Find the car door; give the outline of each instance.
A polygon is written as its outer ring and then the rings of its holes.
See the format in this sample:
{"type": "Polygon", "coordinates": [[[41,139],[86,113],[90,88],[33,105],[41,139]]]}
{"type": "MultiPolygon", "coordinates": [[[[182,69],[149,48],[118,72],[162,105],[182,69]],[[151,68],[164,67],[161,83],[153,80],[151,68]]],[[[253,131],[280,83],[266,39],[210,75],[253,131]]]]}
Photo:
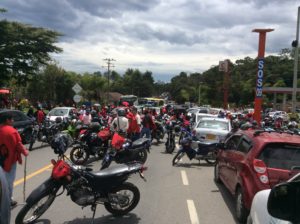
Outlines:
{"type": "Polygon", "coordinates": [[[219,153],[218,160],[220,177],[225,185],[229,188],[230,175],[231,175],[230,167],[228,163],[230,162],[230,158],[234,155],[234,153],[236,150],[238,145],[241,138],[241,134],[235,134],[228,138],[225,142],[225,149],[220,151],[219,153]]]}
{"type": "Polygon", "coordinates": [[[230,154],[227,159],[228,179],[228,187],[233,194],[235,190],[238,183],[241,178],[240,177],[241,172],[243,172],[244,168],[246,168],[246,166],[245,166],[247,153],[248,153],[252,146],[252,143],[250,139],[249,139],[245,136],[241,136],[238,144],[236,149],[231,151],[230,154]]]}

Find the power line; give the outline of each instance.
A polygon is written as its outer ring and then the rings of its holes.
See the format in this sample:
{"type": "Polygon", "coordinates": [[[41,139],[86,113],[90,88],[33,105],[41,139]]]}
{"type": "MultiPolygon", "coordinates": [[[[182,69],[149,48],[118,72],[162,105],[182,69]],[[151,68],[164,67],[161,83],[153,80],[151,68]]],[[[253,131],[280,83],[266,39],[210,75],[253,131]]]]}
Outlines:
{"type": "Polygon", "coordinates": [[[111,63],[116,60],[114,59],[110,58],[106,58],[102,60],[106,61],[107,67],[107,75],[108,81],[107,96],[107,104],[109,103],[109,99],[110,83],[110,76],[111,68],[116,67],[111,63]]]}

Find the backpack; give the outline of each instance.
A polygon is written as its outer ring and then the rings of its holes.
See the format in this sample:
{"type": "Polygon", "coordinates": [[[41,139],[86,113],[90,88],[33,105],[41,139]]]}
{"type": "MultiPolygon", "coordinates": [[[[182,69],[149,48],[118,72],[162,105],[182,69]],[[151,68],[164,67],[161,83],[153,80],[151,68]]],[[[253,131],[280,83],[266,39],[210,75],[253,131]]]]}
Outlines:
{"type": "Polygon", "coordinates": [[[0,165],[3,169],[4,165],[4,163],[6,159],[8,156],[8,150],[6,146],[7,145],[2,144],[1,146],[0,144],[0,165]]]}

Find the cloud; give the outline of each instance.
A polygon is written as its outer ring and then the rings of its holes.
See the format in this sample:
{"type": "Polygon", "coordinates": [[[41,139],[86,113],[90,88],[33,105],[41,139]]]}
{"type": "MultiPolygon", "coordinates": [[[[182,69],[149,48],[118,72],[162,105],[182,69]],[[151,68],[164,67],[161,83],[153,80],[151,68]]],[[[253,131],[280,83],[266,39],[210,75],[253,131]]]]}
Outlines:
{"type": "Polygon", "coordinates": [[[155,76],[165,76],[176,75],[183,71],[200,72],[208,69],[213,65],[217,65],[219,60],[229,59],[234,60],[248,56],[253,57],[257,56],[258,40],[258,34],[251,31],[255,28],[274,28],[276,31],[267,34],[266,53],[276,54],[283,48],[290,47],[291,40],[295,39],[298,1],[294,0],[271,0],[267,1],[255,0],[157,0],[148,1],[132,0],[113,1],[109,0],[53,0],[49,1],[33,0],[3,0],[1,7],[6,8],[9,12],[0,14],[0,18],[4,18],[56,30],[64,34],[58,45],[64,49],[63,54],[53,56],[60,64],[68,70],[73,70],[79,72],[93,72],[101,69],[104,64],[103,59],[108,57],[116,59],[116,70],[124,71],[129,67],[152,71],[155,76]]]}

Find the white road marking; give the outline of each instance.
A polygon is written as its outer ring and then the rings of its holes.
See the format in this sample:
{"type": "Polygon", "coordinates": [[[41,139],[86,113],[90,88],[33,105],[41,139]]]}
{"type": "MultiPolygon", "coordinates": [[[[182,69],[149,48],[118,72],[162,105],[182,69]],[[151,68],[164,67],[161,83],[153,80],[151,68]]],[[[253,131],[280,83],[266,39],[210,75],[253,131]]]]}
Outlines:
{"type": "Polygon", "coordinates": [[[193,200],[187,200],[187,203],[190,217],[191,223],[192,224],[200,224],[197,213],[194,202],[193,200]]]}
{"type": "Polygon", "coordinates": [[[186,171],[182,170],[181,173],[183,185],[189,185],[188,179],[187,176],[186,171]]]}

